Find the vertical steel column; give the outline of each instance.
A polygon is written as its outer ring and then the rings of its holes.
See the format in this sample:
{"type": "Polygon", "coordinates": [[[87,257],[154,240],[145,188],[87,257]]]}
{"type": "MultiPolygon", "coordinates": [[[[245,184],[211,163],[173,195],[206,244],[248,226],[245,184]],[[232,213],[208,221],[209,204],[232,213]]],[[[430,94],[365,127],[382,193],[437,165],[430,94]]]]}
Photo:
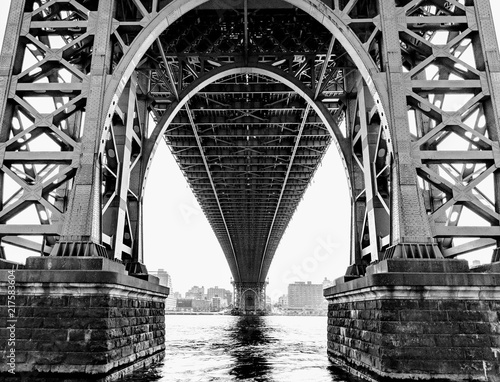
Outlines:
{"type": "Polygon", "coordinates": [[[388,257],[405,257],[398,245],[427,246],[433,253],[431,257],[441,258],[442,256],[437,246],[433,245],[432,233],[426,214],[423,198],[419,191],[416,172],[411,153],[411,143],[403,72],[400,42],[398,31],[398,23],[395,0],[379,0],[379,6],[381,18],[380,26],[383,38],[383,51],[382,58],[390,109],[387,117],[394,147],[394,160],[392,166],[391,209],[391,219],[392,223],[391,238],[392,249],[386,253],[388,257]]]}
{"type": "Polygon", "coordinates": [[[124,229],[128,213],[128,196],[130,180],[131,155],[132,147],[132,136],[134,124],[134,116],[136,107],[137,83],[135,76],[132,76],[128,89],[128,94],[125,94],[125,108],[126,116],[125,125],[121,132],[120,142],[116,145],[119,145],[120,165],[120,175],[118,183],[118,198],[119,204],[114,241],[114,258],[121,258],[124,244],[124,229]]]}
{"type": "MultiPolygon", "coordinates": [[[[8,106],[7,102],[11,85],[13,71],[15,66],[20,64],[20,60],[15,58],[21,53],[17,50],[19,43],[20,33],[23,23],[23,12],[25,5],[25,0],[11,2],[9,15],[6,26],[3,44],[0,60],[0,142],[4,142],[9,139],[10,127],[13,114],[14,113],[13,106],[8,106]]],[[[4,173],[0,171],[0,208],[3,209],[4,191],[5,184],[4,179],[4,173]]],[[[4,247],[0,245],[0,259],[5,259],[4,247]]],[[[0,244],[3,238],[0,237],[0,244]]]]}
{"type": "Polygon", "coordinates": [[[355,131],[357,108],[357,98],[355,94],[356,86],[355,82],[359,81],[359,78],[353,79],[351,81],[345,80],[348,85],[347,89],[349,96],[346,101],[347,106],[345,120],[346,128],[350,142],[351,156],[348,160],[352,193],[351,198],[351,224],[350,247],[350,265],[346,274],[358,273],[355,269],[355,265],[362,263],[361,254],[361,235],[363,230],[364,214],[367,205],[363,199],[358,197],[363,191],[364,187],[363,178],[363,171],[357,164],[354,158],[354,151],[352,146],[356,135],[355,131]]]}
{"type": "Polygon", "coordinates": [[[380,260],[389,242],[390,226],[390,215],[387,191],[389,182],[387,171],[390,156],[387,149],[387,140],[372,98],[364,80],[358,76],[351,77],[348,93],[346,120],[347,129],[351,147],[350,168],[352,193],[351,240],[351,265],[347,268],[346,276],[358,276],[364,274],[366,266],[373,260],[380,260]]]}
{"type": "Polygon", "coordinates": [[[359,131],[361,143],[362,155],[363,174],[365,187],[364,192],[365,192],[366,206],[365,218],[367,221],[369,240],[369,251],[373,260],[378,260],[379,246],[377,235],[377,224],[375,215],[374,198],[375,198],[373,181],[374,181],[371,157],[371,153],[373,144],[371,137],[373,133],[369,131],[367,93],[364,84],[361,82],[358,87],[358,103],[359,125],[359,131]]]}
{"type": "Polygon", "coordinates": [[[96,255],[101,255],[105,252],[101,242],[101,161],[97,154],[104,116],[107,110],[103,100],[108,76],[111,69],[111,43],[110,36],[113,26],[114,0],[100,0],[97,15],[90,79],[89,93],[86,111],[80,166],[77,171],[73,188],[71,194],[60,241],[53,249],[52,254],[60,256],[74,256],[75,241],[82,247],[90,247],[90,249],[79,249],[80,253],[96,255]]]}
{"type": "MultiPolygon", "coordinates": [[[[0,61],[0,120],[2,123],[0,134],[0,141],[5,142],[8,138],[13,112],[13,108],[7,106],[7,101],[11,84],[14,67],[22,64],[17,56],[21,53],[18,49],[18,44],[20,37],[20,32],[23,25],[23,20],[25,0],[18,1],[12,1],[5,32],[0,61]]],[[[3,185],[3,173],[0,172],[0,181],[3,185]]],[[[3,199],[0,197],[0,203],[3,203],[3,199]]],[[[3,187],[0,190],[3,194],[3,187]]]]}
{"type": "MultiPolygon", "coordinates": [[[[478,23],[478,30],[483,51],[481,52],[484,57],[484,69],[488,78],[490,90],[490,97],[489,101],[485,106],[486,127],[490,136],[496,143],[495,149],[498,153],[500,134],[500,54],[494,26],[490,3],[482,1],[476,1],[474,6],[476,19],[478,23]]],[[[494,179],[494,192],[495,212],[500,214],[500,172],[496,171],[493,175],[494,179]]],[[[500,262],[500,238],[496,238],[496,247],[493,251],[491,262],[500,262]]]]}
{"type": "MultiPolygon", "coordinates": [[[[136,101],[136,110],[137,124],[134,128],[133,133],[140,152],[132,152],[132,159],[134,162],[131,169],[129,189],[134,197],[128,202],[128,208],[131,227],[131,231],[134,236],[134,241],[132,251],[132,258],[134,262],[144,263],[143,240],[143,206],[146,177],[148,163],[144,159],[143,151],[149,136],[150,113],[148,108],[150,101],[143,97],[138,97],[136,101]]],[[[138,86],[143,94],[147,93],[149,84],[146,79],[138,77],[138,86]]]]}
{"type": "Polygon", "coordinates": [[[128,265],[134,273],[146,273],[142,264],[143,260],[142,243],[142,207],[145,171],[142,153],[142,149],[147,137],[147,132],[149,115],[146,100],[140,100],[140,94],[144,93],[143,84],[139,84],[137,76],[135,73],[125,88],[119,100],[106,137],[106,142],[103,157],[103,236],[103,240],[107,247],[108,253],[112,253],[114,258],[120,259],[127,263],[136,265],[128,265]]]}

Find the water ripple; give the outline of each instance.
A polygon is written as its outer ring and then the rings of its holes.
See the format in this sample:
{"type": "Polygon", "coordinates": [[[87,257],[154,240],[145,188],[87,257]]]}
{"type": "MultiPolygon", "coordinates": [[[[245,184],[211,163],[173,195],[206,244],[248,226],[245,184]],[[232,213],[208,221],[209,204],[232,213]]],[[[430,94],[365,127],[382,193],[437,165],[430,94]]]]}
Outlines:
{"type": "Polygon", "coordinates": [[[164,362],[145,370],[140,370],[128,378],[128,382],[209,382],[213,381],[228,382],[238,381],[267,382],[356,382],[360,380],[348,375],[334,366],[328,361],[326,353],[326,317],[298,317],[278,316],[256,317],[208,316],[192,315],[194,316],[166,316],[166,353],[164,362]]]}

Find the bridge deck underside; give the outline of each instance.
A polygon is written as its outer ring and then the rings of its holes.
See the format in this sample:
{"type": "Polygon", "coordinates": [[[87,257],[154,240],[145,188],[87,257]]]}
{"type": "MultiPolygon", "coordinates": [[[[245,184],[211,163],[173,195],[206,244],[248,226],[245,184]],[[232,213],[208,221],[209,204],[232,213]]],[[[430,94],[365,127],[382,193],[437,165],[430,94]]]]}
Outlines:
{"type": "MultiPolygon", "coordinates": [[[[209,84],[190,99],[169,125],[164,137],[209,221],[223,249],[236,282],[263,282],[279,242],[331,141],[332,137],[319,116],[296,91],[265,75],[243,73],[231,75],[209,84]]],[[[274,9],[212,9],[208,6],[190,13],[169,27],[149,53],[149,57],[140,69],[150,80],[150,93],[155,99],[154,115],[159,120],[175,99],[176,88],[182,89],[211,69],[228,64],[241,65],[268,64],[302,82],[311,92],[320,81],[323,88],[316,93],[335,120],[340,122],[343,115],[341,99],[344,95],[344,73],[348,58],[340,45],[336,44],[327,59],[331,35],[310,17],[288,6],[274,9]],[[272,24],[274,31],[267,27],[272,24]]]]}
{"type": "MultiPolygon", "coordinates": [[[[252,77],[244,90],[237,92],[234,84],[218,84],[214,87],[225,91],[217,94],[201,93],[191,101],[191,110],[201,146],[201,152],[185,109],[180,112],[165,134],[165,138],[221,244],[234,272],[238,266],[246,278],[241,281],[255,281],[259,276],[263,253],[273,253],[329,144],[331,137],[317,116],[311,112],[305,120],[301,137],[298,137],[306,107],[294,92],[283,94],[272,94],[275,83],[258,83],[264,79],[252,77]],[[220,104],[213,104],[216,99],[220,104]]],[[[237,81],[245,80],[240,76],[232,78],[237,81]]]]}

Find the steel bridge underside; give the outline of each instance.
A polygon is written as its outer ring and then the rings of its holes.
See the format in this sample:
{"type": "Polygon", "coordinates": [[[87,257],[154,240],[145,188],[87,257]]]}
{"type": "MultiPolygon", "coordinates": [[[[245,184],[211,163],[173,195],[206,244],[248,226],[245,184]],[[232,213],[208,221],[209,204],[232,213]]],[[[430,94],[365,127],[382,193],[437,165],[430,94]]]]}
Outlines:
{"type": "MultiPolygon", "coordinates": [[[[128,263],[143,264],[143,203],[145,183],[156,145],[164,138],[220,241],[235,282],[263,286],[278,244],[330,144],[335,143],[345,166],[351,197],[351,232],[350,262],[352,275],[362,275],[365,264],[388,257],[419,258],[452,258],[493,247],[492,262],[500,260],[500,186],[498,52],[489,6],[481,0],[321,0],[210,0],[201,5],[195,0],[28,0],[12,3],[0,77],[0,188],[0,242],[52,256],[104,256],[128,263]]],[[[344,182],[344,174],[330,174],[334,177],[344,182]]]]}
{"type": "MultiPolygon", "coordinates": [[[[164,138],[212,227],[224,252],[236,283],[264,282],[274,254],[289,222],[332,140],[330,133],[318,115],[296,91],[268,76],[252,73],[237,73],[220,79],[199,90],[173,119],[166,130],[164,138]]],[[[179,80],[194,81],[202,74],[203,65],[231,65],[242,68],[255,65],[288,66],[286,72],[310,86],[322,86],[321,99],[336,123],[340,123],[343,113],[340,99],[345,97],[343,72],[349,61],[335,58],[346,54],[339,45],[335,45],[323,27],[292,7],[275,2],[271,8],[263,6],[266,2],[251,2],[252,8],[243,6],[212,9],[209,5],[188,14],[168,28],[148,54],[150,58],[138,68],[139,73],[148,78],[150,88],[149,95],[155,98],[153,115],[159,121],[169,104],[175,101],[175,86],[179,87],[179,80]]]]}

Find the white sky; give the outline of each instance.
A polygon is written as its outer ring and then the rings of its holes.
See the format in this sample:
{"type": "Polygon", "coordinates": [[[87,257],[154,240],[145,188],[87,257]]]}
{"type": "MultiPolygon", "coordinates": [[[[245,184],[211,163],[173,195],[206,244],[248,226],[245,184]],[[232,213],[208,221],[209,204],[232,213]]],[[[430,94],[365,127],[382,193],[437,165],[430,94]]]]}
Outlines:
{"type": "MultiPolygon", "coordinates": [[[[232,290],[230,283],[231,275],[223,253],[210,227],[166,145],[162,144],[156,154],[147,184],[144,210],[145,262],[149,270],[164,269],[172,276],[173,290],[185,293],[191,286],[196,285],[208,287],[217,286],[232,290]]],[[[279,296],[287,293],[287,285],[296,281],[310,281],[320,284],[325,277],[332,280],[343,275],[349,263],[350,205],[345,175],[336,148],[332,145],[287,230],[275,255],[269,274],[269,285],[266,293],[276,301],[279,296]]],[[[6,10],[12,0],[1,0],[4,12],[0,12],[0,46],[2,44],[7,14],[6,10]]],[[[494,15],[500,15],[500,1],[491,1],[494,15]]]]}

